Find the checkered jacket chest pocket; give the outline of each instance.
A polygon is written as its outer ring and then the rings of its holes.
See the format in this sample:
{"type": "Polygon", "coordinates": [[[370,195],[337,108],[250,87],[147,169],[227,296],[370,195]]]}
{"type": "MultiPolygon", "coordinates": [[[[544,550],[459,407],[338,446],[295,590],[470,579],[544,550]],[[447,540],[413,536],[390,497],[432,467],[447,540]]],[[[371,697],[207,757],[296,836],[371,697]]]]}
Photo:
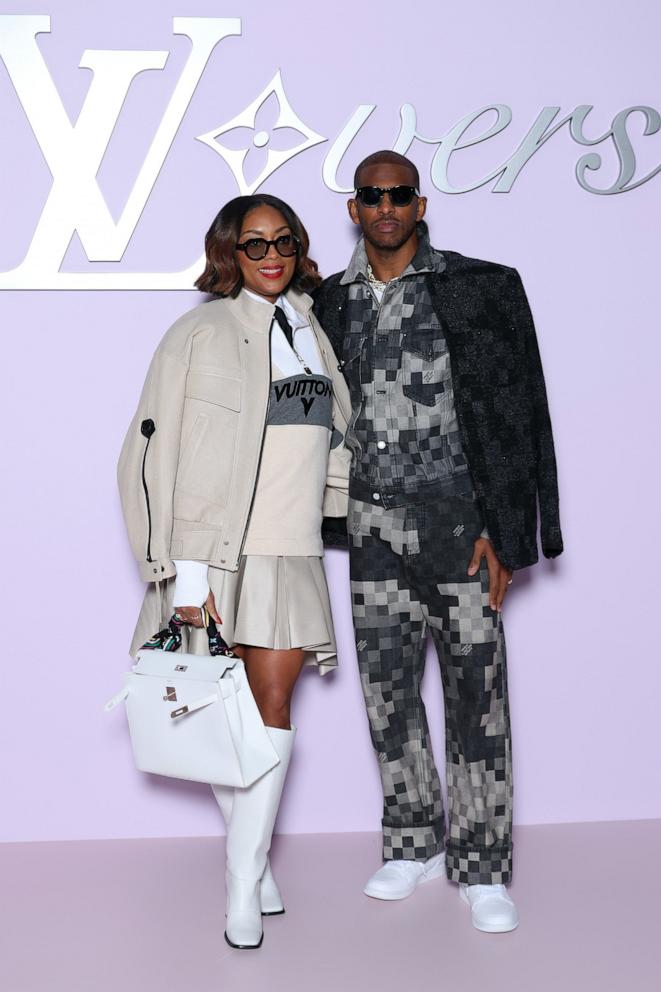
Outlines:
{"type": "Polygon", "coordinates": [[[423,329],[419,328],[404,335],[402,343],[400,382],[403,394],[413,402],[429,407],[446,402],[452,403],[452,386],[450,360],[446,342],[438,326],[423,329]]]}

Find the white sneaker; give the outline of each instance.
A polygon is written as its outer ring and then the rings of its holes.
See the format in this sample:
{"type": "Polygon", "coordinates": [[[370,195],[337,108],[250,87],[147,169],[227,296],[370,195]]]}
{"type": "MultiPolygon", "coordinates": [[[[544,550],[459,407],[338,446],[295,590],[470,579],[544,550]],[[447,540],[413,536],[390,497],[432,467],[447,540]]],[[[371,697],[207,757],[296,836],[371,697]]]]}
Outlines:
{"type": "Polygon", "coordinates": [[[508,932],[514,930],[519,924],[518,912],[504,885],[500,884],[484,885],[470,885],[460,884],[460,896],[471,908],[472,925],[477,929],[483,932],[494,933],[508,932]]]}
{"type": "Polygon", "coordinates": [[[405,860],[395,860],[387,861],[368,881],[363,890],[367,896],[384,900],[397,900],[405,898],[412,894],[418,884],[438,877],[445,874],[445,853],[441,852],[425,861],[405,860]]]}

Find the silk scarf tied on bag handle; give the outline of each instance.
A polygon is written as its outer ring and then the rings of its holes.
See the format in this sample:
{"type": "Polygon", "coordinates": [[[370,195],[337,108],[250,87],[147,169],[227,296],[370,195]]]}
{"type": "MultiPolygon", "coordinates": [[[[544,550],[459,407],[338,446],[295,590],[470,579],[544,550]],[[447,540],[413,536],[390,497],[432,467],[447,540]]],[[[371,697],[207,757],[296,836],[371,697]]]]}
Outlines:
{"type": "Polygon", "coordinates": [[[153,636],[138,652],[135,664],[125,677],[124,688],[106,704],[106,711],[125,701],[134,760],[138,770],[166,776],[218,785],[245,787],[250,785],[279,762],[248,684],[244,663],[227,645],[209,614],[205,610],[210,656],[181,653],[183,620],[175,613],[166,628],[153,636]]]}

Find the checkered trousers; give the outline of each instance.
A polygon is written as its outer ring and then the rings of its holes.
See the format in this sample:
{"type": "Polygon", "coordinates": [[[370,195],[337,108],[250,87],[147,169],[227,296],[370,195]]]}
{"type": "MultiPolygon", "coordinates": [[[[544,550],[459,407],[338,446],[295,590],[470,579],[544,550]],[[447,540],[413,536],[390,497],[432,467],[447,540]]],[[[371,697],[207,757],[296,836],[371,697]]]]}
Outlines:
{"type": "Polygon", "coordinates": [[[511,878],[512,775],[505,646],[501,617],[489,608],[487,567],[471,578],[466,575],[474,544],[482,528],[481,514],[473,492],[452,494],[441,500],[388,509],[350,499],[349,516],[352,603],[359,665],[373,744],[378,756],[384,796],[383,827],[384,859],[426,859],[446,848],[448,878],[467,884],[507,883],[511,878]],[[420,692],[428,627],[431,632],[441,666],[445,705],[448,826],[446,830],[439,778],[432,753],[425,710],[420,692]]]}

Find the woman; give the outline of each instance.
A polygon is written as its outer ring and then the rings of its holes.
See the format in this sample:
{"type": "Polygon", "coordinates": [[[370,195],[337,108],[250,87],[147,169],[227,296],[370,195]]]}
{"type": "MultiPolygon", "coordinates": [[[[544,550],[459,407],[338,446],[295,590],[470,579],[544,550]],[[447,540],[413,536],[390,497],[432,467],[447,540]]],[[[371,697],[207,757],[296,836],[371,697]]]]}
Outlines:
{"type": "Polygon", "coordinates": [[[131,544],[148,587],[131,648],[132,654],[176,612],[192,627],[188,651],[207,652],[202,606],[222,625],[223,636],[244,660],[251,689],[280,760],[277,766],[247,789],[212,787],[227,824],[227,942],[235,948],[260,947],[263,915],[285,912],[267,858],[294,737],[289,715],[293,690],[304,663],[315,664],[322,675],[336,665],[333,626],[322,563],[321,523],[323,515],[339,517],[346,513],[349,455],[343,441],[350,409],[348,392],[329,342],[311,312],[309,292],[321,282],[316,263],[308,257],[309,236],[291,207],[273,196],[257,195],[234,198],[219,212],[206,236],[206,268],[195,285],[216,298],[183,315],[166,333],[153,358],[137,412],[124,443],[119,464],[120,491],[131,544]]]}

